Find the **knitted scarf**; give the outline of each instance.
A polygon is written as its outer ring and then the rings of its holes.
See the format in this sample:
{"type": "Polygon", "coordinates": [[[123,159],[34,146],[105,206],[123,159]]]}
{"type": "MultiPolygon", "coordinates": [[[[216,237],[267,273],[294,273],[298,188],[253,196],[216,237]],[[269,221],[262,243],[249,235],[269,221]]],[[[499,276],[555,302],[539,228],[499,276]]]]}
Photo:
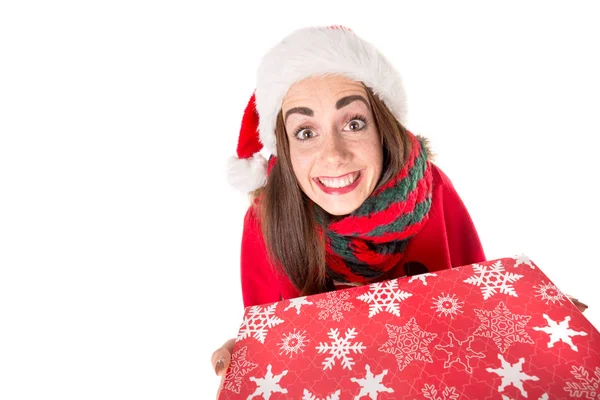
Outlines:
{"type": "Polygon", "coordinates": [[[320,233],[326,235],[326,262],[329,277],[334,281],[344,283],[367,283],[374,282],[381,278],[401,260],[406,246],[410,238],[419,232],[427,220],[431,204],[432,176],[423,140],[406,131],[412,142],[412,149],[401,171],[384,185],[375,190],[358,209],[343,218],[326,223],[320,218],[320,233]]]}

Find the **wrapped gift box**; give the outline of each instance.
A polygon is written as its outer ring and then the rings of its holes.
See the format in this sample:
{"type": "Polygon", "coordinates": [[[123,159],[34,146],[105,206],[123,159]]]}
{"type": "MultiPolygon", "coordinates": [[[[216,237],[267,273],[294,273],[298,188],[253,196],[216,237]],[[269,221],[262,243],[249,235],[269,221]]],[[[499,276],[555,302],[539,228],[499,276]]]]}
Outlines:
{"type": "Polygon", "coordinates": [[[452,269],[246,308],[225,380],[220,399],[296,399],[307,400],[362,399],[418,399],[441,400],[474,399],[600,399],[600,334],[571,302],[529,258],[520,255],[452,269]]]}

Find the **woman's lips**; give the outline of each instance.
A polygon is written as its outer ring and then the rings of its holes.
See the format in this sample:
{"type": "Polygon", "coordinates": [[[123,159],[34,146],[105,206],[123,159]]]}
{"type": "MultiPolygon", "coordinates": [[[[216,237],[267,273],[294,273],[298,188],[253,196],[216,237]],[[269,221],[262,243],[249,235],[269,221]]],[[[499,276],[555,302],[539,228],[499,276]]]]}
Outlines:
{"type": "Polygon", "coordinates": [[[313,178],[313,180],[322,191],[328,194],[334,195],[338,195],[345,194],[353,190],[358,186],[361,181],[364,174],[363,171],[365,170],[359,170],[361,171],[356,171],[336,177],[321,177],[313,178]],[[345,179],[347,181],[352,180],[353,177],[355,179],[346,185],[345,186],[337,187],[326,186],[325,184],[339,186],[343,184],[345,179]]]}

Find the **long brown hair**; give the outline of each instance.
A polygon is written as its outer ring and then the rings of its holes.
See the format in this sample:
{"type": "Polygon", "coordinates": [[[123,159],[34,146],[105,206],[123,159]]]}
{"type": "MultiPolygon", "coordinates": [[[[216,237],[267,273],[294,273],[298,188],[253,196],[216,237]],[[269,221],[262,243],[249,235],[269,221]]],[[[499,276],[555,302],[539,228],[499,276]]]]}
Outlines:
{"type": "MultiPolygon", "coordinates": [[[[284,271],[303,296],[324,292],[334,288],[327,276],[325,258],[325,244],[323,235],[319,234],[316,213],[327,214],[304,194],[293,171],[290,156],[288,135],[286,133],[282,112],[280,111],[276,124],[277,161],[270,172],[266,186],[256,193],[260,198],[260,210],[262,231],[270,257],[276,266],[284,271]]],[[[381,138],[383,149],[383,163],[382,174],[376,187],[383,185],[392,177],[398,174],[411,150],[406,131],[380,99],[372,91],[369,87],[364,86],[370,103],[375,123],[381,138]]]]}

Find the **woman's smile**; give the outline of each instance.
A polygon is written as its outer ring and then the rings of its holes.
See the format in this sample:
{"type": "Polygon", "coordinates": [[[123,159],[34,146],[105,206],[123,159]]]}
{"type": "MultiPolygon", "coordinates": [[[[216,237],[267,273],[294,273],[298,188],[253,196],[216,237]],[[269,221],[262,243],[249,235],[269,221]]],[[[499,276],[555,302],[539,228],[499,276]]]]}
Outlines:
{"type": "Polygon", "coordinates": [[[338,188],[346,186],[354,182],[358,177],[361,171],[355,171],[335,177],[321,176],[314,178],[327,187],[338,188]]]}
{"type": "Polygon", "coordinates": [[[337,195],[345,194],[355,189],[360,184],[363,174],[363,170],[359,170],[336,177],[332,177],[320,176],[312,179],[322,191],[328,194],[337,195]]]}

